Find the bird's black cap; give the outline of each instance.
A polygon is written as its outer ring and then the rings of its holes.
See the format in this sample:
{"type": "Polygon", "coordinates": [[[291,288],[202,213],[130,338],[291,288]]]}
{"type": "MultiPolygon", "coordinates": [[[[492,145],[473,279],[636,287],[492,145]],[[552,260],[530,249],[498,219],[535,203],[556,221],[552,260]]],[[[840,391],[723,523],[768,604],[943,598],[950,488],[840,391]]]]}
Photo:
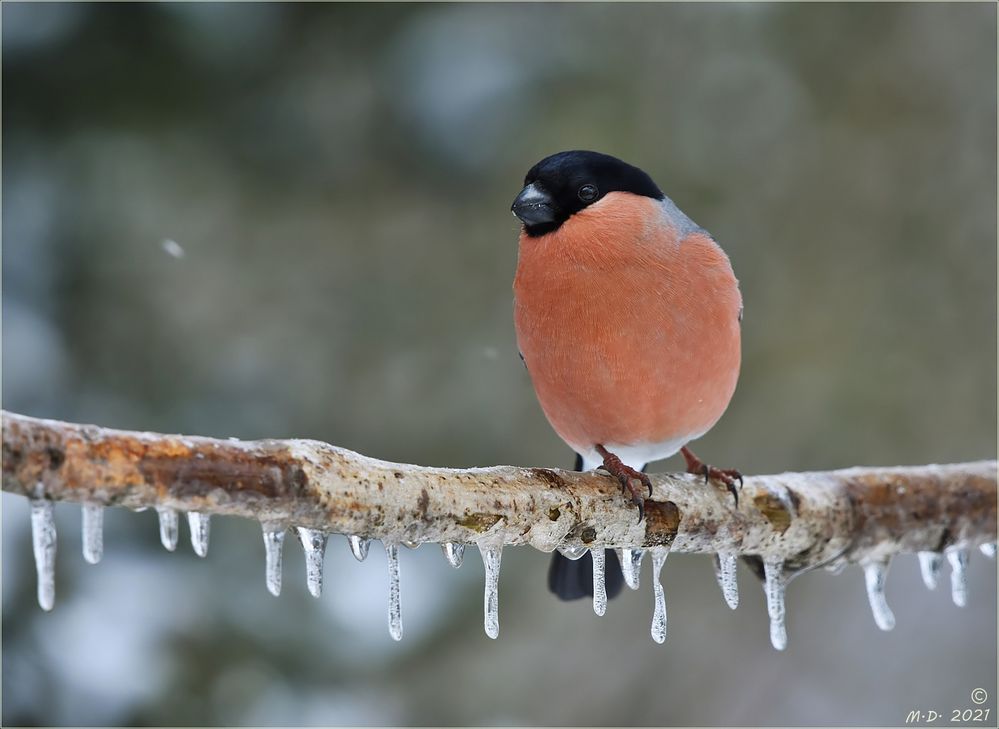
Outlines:
{"type": "Polygon", "coordinates": [[[524,188],[514,201],[512,211],[522,221],[529,236],[540,236],[557,229],[572,215],[601,199],[609,192],[627,192],[660,200],[664,199],[663,193],[646,172],[613,156],[591,151],[573,150],[558,153],[545,158],[533,166],[525,177],[524,188]]]}

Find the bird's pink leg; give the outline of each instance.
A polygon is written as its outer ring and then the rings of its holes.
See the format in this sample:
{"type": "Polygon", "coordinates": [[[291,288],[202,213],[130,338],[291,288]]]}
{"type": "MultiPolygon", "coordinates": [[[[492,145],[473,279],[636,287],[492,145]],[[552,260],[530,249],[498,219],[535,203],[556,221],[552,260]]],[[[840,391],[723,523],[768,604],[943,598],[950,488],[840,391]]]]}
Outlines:
{"type": "Polygon", "coordinates": [[[709,465],[700,460],[688,447],[682,447],[681,453],[685,460],[687,468],[687,472],[705,476],[705,482],[711,479],[722,481],[733,496],[736,506],[738,506],[738,489],[735,482],[738,481],[740,488],[743,482],[743,477],[740,471],[736,469],[720,469],[709,465]]]}
{"type": "Polygon", "coordinates": [[[650,498],[653,492],[651,482],[648,475],[625,465],[618,456],[610,452],[602,444],[598,444],[594,447],[603,459],[602,467],[619,481],[623,492],[630,493],[632,503],[638,507],[639,513],[639,522],[643,521],[645,512],[644,505],[645,498],[642,493],[643,489],[634,485],[633,481],[637,480],[647,488],[650,498]]]}

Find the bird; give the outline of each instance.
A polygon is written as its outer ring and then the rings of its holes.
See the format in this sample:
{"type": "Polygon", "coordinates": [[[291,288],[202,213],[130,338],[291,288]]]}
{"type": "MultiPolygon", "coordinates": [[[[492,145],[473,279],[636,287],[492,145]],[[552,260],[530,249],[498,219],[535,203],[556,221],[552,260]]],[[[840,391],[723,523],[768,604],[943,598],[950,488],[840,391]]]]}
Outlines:
{"type": "MultiPolygon", "coordinates": [[[[625,497],[637,507],[639,523],[644,517],[645,498],[653,496],[646,465],[681,452],[688,471],[724,483],[737,501],[741,472],[707,465],[686,446],[709,431],[724,413],[735,391],[741,360],[742,295],[729,258],[707,231],[682,212],[645,171],[611,155],[585,150],[569,150],[547,156],[531,167],[510,209],[521,223],[514,288],[514,321],[518,348],[541,407],[554,432],[577,454],[576,470],[603,469],[618,481],[625,497]]],[[[593,594],[589,560],[569,560],[556,550],[549,573],[549,589],[566,601],[593,594]]],[[[622,582],[614,552],[608,548],[608,597],[620,591],[622,582]]]]}

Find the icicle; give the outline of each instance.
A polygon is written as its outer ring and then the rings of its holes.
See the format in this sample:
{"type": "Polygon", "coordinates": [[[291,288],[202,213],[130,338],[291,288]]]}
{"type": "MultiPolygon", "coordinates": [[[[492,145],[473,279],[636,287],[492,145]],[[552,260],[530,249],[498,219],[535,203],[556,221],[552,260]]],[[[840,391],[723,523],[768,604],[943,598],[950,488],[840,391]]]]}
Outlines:
{"type": "Polygon", "coordinates": [[[323,583],[323,569],[324,555],[328,536],[321,531],[302,527],[296,527],[297,535],[305,553],[307,582],[307,586],[311,595],[317,598],[321,595],[323,583]]]}
{"type": "Polygon", "coordinates": [[[579,559],[589,551],[587,547],[581,546],[572,547],[572,546],[558,548],[558,551],[565,557],[570,560],[574,561],[579,559]]]}
{"type": "Polygon", "coordinates": [[[409,540],[402,540],[402,545],[411,550],[414,550],[420,547],[422,543],[417,541],[409,540]]]}
{"type": "Polygon", "coordinates": [[[401,614],[401,597],[398,548],[397,544],[385,544],[389,575],[389,604],[388,615],[389,631],[392,638],[397,641],[401,640],[403,633],[401,614]]]}
{"type": "Polygon", "coordinates": [[[42,609],[48,611],[53,610],[55,593],[55,563],[57,539],[54,517],[54,503],[44,499],[31,499],[32,542],[37,574],[37,599],[42,609]]]}
{"type": "Polygon", "coordinates": [[[935,590],[937,586],[939,574],[941,570],[942,558],[940,554],[935,552],[924,551],[918,553],[920,568],[922,579],[926,587],[931,590],[935,590]]]}
{"type": "Polygon", "coordinates": [[[357,561],[364,561],[368,554],[370,543],[370,539],[361,537],[356,535],[349,535],[348,540],[351,553],[357,561]]]}
{"type": "Polygon", "coordinates": [[[979,549],[983,555],[990,559],[996,559],[997,551],[997,543],[986,543],[981,545],[980,545],[979,549]]]}
{"type": "Polygon", "coordinates": [[[895,618],[886,600],[885,587],[888,564],[887,560],[867,563],[863,566],[867,593],[869,601],[876,624],[881,630],[888,631],[893,629],[895,625],[895,618]]]}
{"type": "Polygon", "coordinates": [[[625,582],[630,589],[634,590],[638,590],[640,585],[640,575],[641,565],[644,555],[644,551],[640,549],[623,548],[618,551],[619,560],[622,570],[625,582]]]}
{"type": "Polygon", "coordinates": [[[502,545],[484,548],[480,546],[480,550],[485,570],[484,609],[484,624],[486,635],[494,640],[499,636],[498,598],[498,583],[501,563],[502,545]]]}
{"type": "Polygon", "coordinates": [[[84,559],[91,564],[97,564],[101,559],[103,552],[103,505],[84,504],[82,510],[82,543],[84,559]]]}
{"type": "Polygon", "coordinates": [[[651,629],[651,634],[654,641],[661,644],[665,641],[667,632],[667,618],[664,589],[661,584],[660,576],[662,568],[669,553],[669,547],[656,547],[651,550],[652,554],[653,582],[655,606],[651,629]]]}
{"type": "Polygon", "coordinates": [[[606,557],[606,553],[604,549],[597,549],[591,550],[592,561],[593,610],[599,616],[604,616],[607,605],[607,598],[605,577],[606,557]]]}
{"type": "Polygon", "coordinates": [[[266,557],[265,578],[268,591],[275,596],[280,596],[282,584],[282,557],[285,534],[285,528],[276,528],[268,524],[262,524],[262,530],[265,547],[266,557]]]}
{"type": "Polygon", "coordinates": [[[951,584],[952,600],[956,606],[963,607],[967,604],[967,583],[966,568],[968,561],[968,551],[962,548],[950,548],[946,553],[951,566],[951,584]]]}
{"type": "Polygon", "coordinates": [[[768,613],[770,620],[770,636],[773,647],[778,650],[785,650],[787,645],[787,638],[785,622],[785,590],[786,586],[783,580],[783,560],[764,560],[765,580],[765,589],[768,613]]]}
{"type": "Polygon", "coordinates": [[[174,551],[177,547],[179,531],[178,514],[175,510],[167,508],[157,507],[157,511],[159,523],[160,540],[163,546],[170,551],[174,551]]]}
{"type": "Polygon", "coordinates": [[[727,605],[733,610],[738,607],[739,599],[737,576],[737,555],[730,553],[719,553],[715,564],[716,578],[721,589],[727,605]]]}
{"type": "Polygon", "coordinates": [[[459,568],[462,564],[465,545],[461,543],[448,542],[441,545],[442,550],[445,557],[450,565],[455,568],[459,568]]]}
{"type": "Polygon", "coordinates": [[[197,556],[204,558],[207,554],[209,541],[210,525],[210,516],[199,512],[191,512],[187,513],[189,526],[191,534],[191,542],[193,549],[197,556]]]}

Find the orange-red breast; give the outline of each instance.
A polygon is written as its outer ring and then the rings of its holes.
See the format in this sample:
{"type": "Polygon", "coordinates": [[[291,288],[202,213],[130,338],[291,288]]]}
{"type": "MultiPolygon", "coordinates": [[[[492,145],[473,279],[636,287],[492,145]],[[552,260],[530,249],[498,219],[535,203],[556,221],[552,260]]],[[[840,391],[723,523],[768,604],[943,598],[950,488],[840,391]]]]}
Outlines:
{"type": "MultiPolygon", "coordinates": [[[[728,257],[707,232],[680,211],[645,172],[612,156],[588,151],[566,151],[545,158],[531,168],[511,210],[523,222],[515,282],[515,322],[518,345],[544,413],[557,434],[580,456],[582,469],[603,467],[618,479],[643,516],[644,490],[652,488],[642,470],[649,463],[682,450],[689,470],[722,480],[733,490],[738,471],[715,469],[704,464],[684,446],[707,432],[718,421],[734,393],[740,365],[741,294],[728,257]]],[[[549,585],[566,599],[591,594],[584,564],[569,562],[557,554],[549,585]]]]}

